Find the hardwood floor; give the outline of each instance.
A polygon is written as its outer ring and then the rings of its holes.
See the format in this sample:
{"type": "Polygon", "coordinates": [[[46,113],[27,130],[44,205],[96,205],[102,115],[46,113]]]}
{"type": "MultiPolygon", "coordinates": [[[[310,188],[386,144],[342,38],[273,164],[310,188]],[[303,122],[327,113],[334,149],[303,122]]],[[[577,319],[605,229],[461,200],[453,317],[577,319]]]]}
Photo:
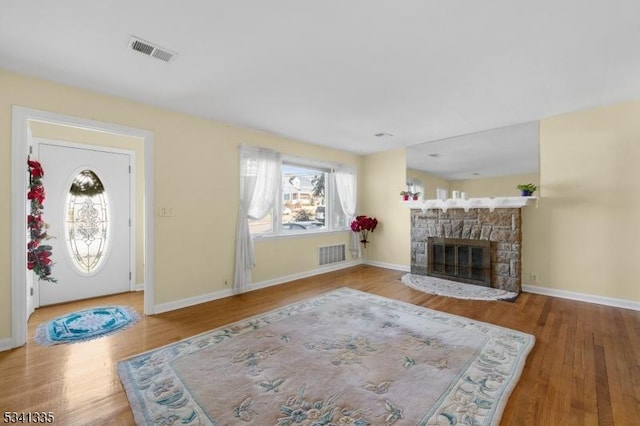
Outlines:
{"type": "Polygon", "coordinates": [[[148,316],[129,329],[107,337],[83,343],[42,347],[33,342],[34,328],[41,322],[77,309],[107,304],[127,304],[142,312],[143,298],[142,293],[129,293],[38,309],[29,321],[29,342],[23,347],[0,353],[0,408],[4,411],[30,412],[41,411],[53,412],[58,425],[133,425],[133,417],[116,369],[119,360],[199,333],[309,297],[344,286],[534,334],[537,340],[518,384],[510,398],[502,419],[501,425],[640,425],[640,312],[523,293],[515,303],[471,301],[429,295],[404,286],[399,280],[404,273],[370,266],[359,266],[153,316],[148,316]]]}

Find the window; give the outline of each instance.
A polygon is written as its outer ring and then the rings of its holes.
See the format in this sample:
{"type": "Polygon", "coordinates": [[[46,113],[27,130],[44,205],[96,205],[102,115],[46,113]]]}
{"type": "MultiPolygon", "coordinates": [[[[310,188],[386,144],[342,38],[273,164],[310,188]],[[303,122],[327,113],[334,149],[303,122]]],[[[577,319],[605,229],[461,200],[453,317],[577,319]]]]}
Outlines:
{"type": "Polygon", "coordinates": [[[86,275],[96,274],[104,260],[109,241],[109,226],[108,203],[104,187],[98,176],[92,170],[82,170],[73,180],[67,196],[67,202],[65,208],[65,231],[67,248],[74,265],[78,271],[86,275]]]}
{"type": "Polygon", "coordinates": [[[313,233],[347,229],[347,218],[341,207],[333,180],[333,168],[327,164],[306,162],[299,159],[288,159],[284,158],[281,165],[281,184],[274,203],[274,209],[264,218],[260,220],[250,220],[250,227],[252,235],[266,236],[271,235],[287,235],[313,233]]]}

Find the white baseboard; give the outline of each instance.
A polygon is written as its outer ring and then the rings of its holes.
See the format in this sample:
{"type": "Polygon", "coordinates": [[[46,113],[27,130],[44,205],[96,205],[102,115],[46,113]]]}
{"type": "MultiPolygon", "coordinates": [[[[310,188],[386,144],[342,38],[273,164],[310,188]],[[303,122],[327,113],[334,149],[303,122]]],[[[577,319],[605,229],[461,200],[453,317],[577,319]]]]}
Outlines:
{"type": "Polygon", "coordinates": [[[143,283],[139,283],[135,284],[135,290],[133,291],[144,291],[145,287],[145,284],[143,283]]]}
{"type": "Polygon", "coordinates": [[[355,266],[359,265],[363,263],[362,259],[358,259],[353,261],[343,262],[317,268],[313,270],[281,277],[252,284],[250,290],[254,290],[268,287],[276,285],[321,274],[355,266]]]}
{"type": "Polygon", "coordinates": [[[381,267],[382,268],[396,270],[406,272],[410,272],[410,266],[393,264],[389,263],[375,261],[365,260],[364,263],[371,266],[381,267]]]}
{"type": "Polygon", "coordinates": [[[640,302],[636,302],[627,300],[606,297],[562,290],[553,289],[542,287],[527,285],[522,285],[522,291],[538,294],[563,298],[573,300],[615,307],[633,310],[640,311],[640,302]]]}
{"type": "Polygon", "coordinates": [[[3,351],[9,350],[13,348],[13,339],[9,338],[3,338],[5,339],[0,339],[0,352],[3,351]]]}
{"type": "Polygon", "coordinates": [[[154,314],[157,314],[179,309],[227,297],[232,295],[231,288],[206,294],[187,298],[155,305],[154,308],[154,314]]]}
{"type": "MultiPolygon", "coordinates": [[[[251,284],[250,291],[268,287],[299,279],[347,268],[361,264],[362,262],[359,258],[358,260],[349,262],[343,262],[300,273],[294,274],[260,282],[251,284]]],[[[233,294],[231,288],[224,290],[165,303],[154,305],[154,313],[157,314],[187,307],[231,296],[233,294]]]]}

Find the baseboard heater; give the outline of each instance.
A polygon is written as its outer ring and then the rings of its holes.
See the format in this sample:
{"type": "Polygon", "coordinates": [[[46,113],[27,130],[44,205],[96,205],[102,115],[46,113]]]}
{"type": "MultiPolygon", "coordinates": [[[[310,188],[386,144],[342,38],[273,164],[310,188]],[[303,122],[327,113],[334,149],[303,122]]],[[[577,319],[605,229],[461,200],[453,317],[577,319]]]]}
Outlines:
{"type": "Polygon", "coordinates": [[[319,266],[341,262],[346,261],[346,244],[339,244],[338,245],[326,246],[319,247],[318,252],[319,266]]]}

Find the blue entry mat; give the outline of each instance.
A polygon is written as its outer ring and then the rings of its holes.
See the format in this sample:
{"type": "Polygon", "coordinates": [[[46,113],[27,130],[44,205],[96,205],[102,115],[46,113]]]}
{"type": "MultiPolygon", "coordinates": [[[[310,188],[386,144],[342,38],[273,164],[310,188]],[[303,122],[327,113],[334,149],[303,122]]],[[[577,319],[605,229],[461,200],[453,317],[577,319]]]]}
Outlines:
{"type": "Polygon", "coordinates": [[[128,306],[107,306],[105,307],[97,307],[70,313],[41,324],[37,327],[34,339],[38,344],[47,346],[56,344],[80,342],[95,339],[128,328],[137,322],[140,318],[137,312],[128,306]]]}

